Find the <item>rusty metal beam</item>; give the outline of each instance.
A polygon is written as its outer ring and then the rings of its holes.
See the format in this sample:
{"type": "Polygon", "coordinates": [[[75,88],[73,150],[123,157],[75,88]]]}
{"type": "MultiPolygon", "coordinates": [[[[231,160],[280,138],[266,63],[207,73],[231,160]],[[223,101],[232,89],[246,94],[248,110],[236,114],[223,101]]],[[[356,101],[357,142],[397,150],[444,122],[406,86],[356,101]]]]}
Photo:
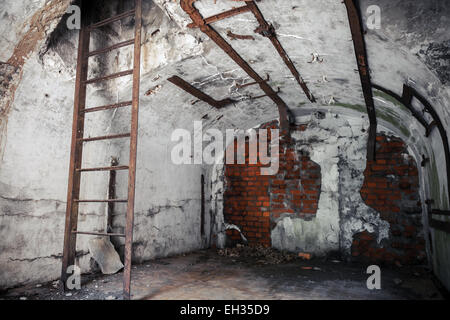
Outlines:
{"type": "Polygon", "coordinates": [[[377,84],[372,83],[372,87],[389,95],[405,106],[420,123],[426,130],[428,129],[429,125],[420,112],[419,112],[414,108],[413,108],[411,104],[412,100],[412,96],[409,95],[409,90],[405,89],[405,85],[403,91],[402,96],[400,96],[394,92],[381,86],[377,84]]]}
{"type": "Polygon", "coordinates": [[[306,95],[309,100],[314,103],[316,100],[312,94],[304,81],[300,75],[294,64],[282,46],[277,37],[274,27],[266,21],[264,17],[258,7],[254,1],[247,1],[246,5],[252,13],[253,13],[259,24],[259,27],[254,31],[265,37],[269,38],[275,48],[286,65],[289,69],[296,80],[306,95]]]}
{"type": "Polygon", "coordinates": [[[169,81],[195,97],[201,100],[218,109],[222,108],[226,106],[235,102],[234,100],[228,98],[226,99],[220,100],[216,100],[211,97],[193,86],[181,78],[177,76],[173,76],[173,77],[166,79],[169,81]]]}
{"type": "Polygon", "coordinates": [[[182,8],[190,17],[195,25],[199,27],[201,31],[205,33],[212,40],[232,59],[251,77],[258,83],[260,87],[265,93],[278,107],[280,118],[280,128],[283,134],[289,133],[289,126],[288,113],[290,113],[289,109],[283,100],[278,95],[259,75],[233,48],[222,36],[209,25],[205,21],[199,11],[193,5],[196,0],[181,0],[180,4],[182,8]]]}
{"type": "Polygon", "coordinates": [[[354,47],[364,98],[370,123],[368,144],[367,149],[367,156],[368,160],[373,161],[375,160],[377,121],[373,97],[372,88],[369,70],[363,29],[360,11],[358,6],[355,0],[343,0],[346,6],[354,47]]]}
{"type": "Polygon", "coordinates": [[[430,114],[433,119],[432,126],[436,126],[440,134],[443,145],[444,152],[446,164],[447,182],[448,195],[450,200],[450,149],[448,137],[444,126],[439,116],[433,107],[425,97],[420,94],[416,89],[408,86],[412,96],[413,96],[424,106],[426,111],[430,114]]]}
{"type": "MultiPolygon", "coordinates": [[[[204,23],[206,24],[210,24],[226,18],[234,16],[249,11],[249,9],[246,5],[241,7],[235,8],[232,9],[218,14],[204,19],[204,23]]],[[[194,28],[198,27],[198,26],[195,22],[188,24],[189,29],[190,28],[194,28]]]]}
{"type": "Polygon", "coordinates": [[[411,87],[406,84],[403,85],[403,91],[402,96],[400,96],[394,92],[376,84],[372,84],[372,87],[385,93],[391,96],[403,104],[423,126],[426,131],[426,137],[428,137],[435,126],[440,134],[442,140],[446,164],[447,181],[448,189],[448,195],[450,200],[450,149],[449,142],[445,128],[439,116],[433,107],[425,97],[420,94],[416,89],[411,87]],[[433,120],[431,123],[428,123],[420,113],[411,104],[414,97],[424,106],[426,112],[430,114],[433,120]]]}

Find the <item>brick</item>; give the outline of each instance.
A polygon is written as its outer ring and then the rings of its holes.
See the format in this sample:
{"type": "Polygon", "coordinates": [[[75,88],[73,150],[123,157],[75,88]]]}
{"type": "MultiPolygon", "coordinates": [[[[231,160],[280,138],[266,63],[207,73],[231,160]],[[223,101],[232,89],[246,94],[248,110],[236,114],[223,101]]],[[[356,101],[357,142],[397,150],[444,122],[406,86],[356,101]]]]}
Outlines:
{"type": "MultiPolygon", "coordinates": [[[[406,217],[407,213],[401,211],[399,205],[402,200],[408,201],[420,199],[418,192],[419,185],[417,176],[418,172],[416,164],[411,157],[405,158],[402,154],[406,152],[405,144],[399,139],[377,135],[377,161],[373,162],[368,161],[364,174],[365,178],[360,192],[364,202],[379,212],[381,218],[390,224],[391,234],[392,239],[388,239],[384,244],[383,248],[379,248],[375,240],[366,239],[360,241],[356,240],[357,234],[352,243],[352,256],[359,258],[363,257],[371,261],[382,261],[388,263],[393,263],[397,260],[403,263],[415,263],[419,257],[425,255],[423,245],[417,245],[417,226],[421,226],[420,215],[416,217],[406,217]],[[395,253],[389,251],[395,249],[395,253]]],[[[420,212],[420,205],[418,211],[420,212]]]]}
{"type": "Polygon", "coordinates": [[[385,171],[389,170],[389,167],[386,165],[373,165],[372,168],[372,170],[377,171],[385,171]]]}

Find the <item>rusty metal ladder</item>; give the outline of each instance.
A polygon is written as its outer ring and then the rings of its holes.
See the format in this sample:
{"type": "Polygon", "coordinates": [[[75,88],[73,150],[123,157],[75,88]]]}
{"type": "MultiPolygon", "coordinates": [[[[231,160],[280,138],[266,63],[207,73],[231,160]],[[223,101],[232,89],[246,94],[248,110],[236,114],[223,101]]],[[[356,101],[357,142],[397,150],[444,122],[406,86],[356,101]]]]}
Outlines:
{"type": "Polygon", "coordinates": [[[125,238],[123,288],[123,299],[130,299],[131,267],[133,233],[137,142],[139,100],[141,39],[142,19],[142,0],[135,0],[135,8],[99,22],[88,25],[88,0],[82,0],[82,25],[79,34],[79,41],[73,121],[67,203],[61,280],[63,289],[67,289],[66,283],[69,276],[67,272],[69,266],[75,265],[76,253],[76,243],[77,235],[118,236],[125,238]],[[84,202],[127,202],[125,234],[79,231],[77,228],[79,203],[84,202]],[[86,172],[101,171],[116,171],[119,170],[128,170],[128,198],[124,200],[115,199],[101,200],[84,200],[79,198],[80,190],[81,174],[86,172]],[[130,154],[128,166],[116,166],[93,168],[82,168],[82,159],[83,145],[92,141],[114,139],[130,138],[130,154]],[[131,128],[130,133],[90,138],[84,138],[84,123],[86,113],[121,108],[131,105],[131,128]],[[133,74],[132,100],[104,106],[91,108],[86,108],[86,89],[87,85],[120,77],[133,74]],[[90,57],[134,44],[134,62],[133,69],[93,79],[88,79],[88,61],[90,57]],[[134,38],[99,50],[89,52],[90,35],[91,31],[98,28],[131,16],[135,16],[135,31],[134,38]]]}

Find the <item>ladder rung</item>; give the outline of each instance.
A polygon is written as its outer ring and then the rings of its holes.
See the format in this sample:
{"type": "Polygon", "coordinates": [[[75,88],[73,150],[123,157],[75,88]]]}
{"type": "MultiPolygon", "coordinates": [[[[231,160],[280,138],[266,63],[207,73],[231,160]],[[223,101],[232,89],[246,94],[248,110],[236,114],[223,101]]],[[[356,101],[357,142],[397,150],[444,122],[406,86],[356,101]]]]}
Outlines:
{"type": "Polygon", "coordinates": [[[111,203],[125,203],[129,201],[125,199],[106,199],[104,200],[74,200],[74,202],[81,203],[102,203],[106,202],[111,203]]]}
{"type": "Polygon", "coordinates": [[[119,108],[132,105],[132,101],[127,101],[125,102],[124,102],[113,104],[103,106],[92,108],[82,110],[81,112],[85,113],[94,112],[112,109],[119,108]]]}
{"type": "Polygon", "coordinates": [[[89,142],[93,141],[106,140],[122,138],[126,138],[131,136],[130,132],[125,134],[120,134],[114,135],[102,136],[90,138],[78,139],[84,142],[89,142]]]}
{"type": "Polygon", "coordinates": [[[134,44],[135,40],[133,39],[125,41],[124,41],[114,45],[104,48],[90,52],[89,53],[87,56],[89,57],[112,51],[113,50],[134,44]]]}
{"type": "Polygon", "coordinates": [[[72,231],[73,234],[91,235],[102,236],[114,236],[125,237],[125,234],[116,233],[112,233],[94,232],[90,232],[76,231],[72,231]]]}
{"type": "Polygon", "coordinates": [[[89,30],[94,30],[92,29],[98,28],[111,23],[122,19],[133,15],[135,14],[135,10],[133,8],[132,10],[122,13],[110,18],[108,18],[99,22],[93,24],[88,27],[89,30]]]}
{"type": "Polygon", "coordinates": [[[120,72],[106,76],[97,78],[89,79],[91,80],[87,80],[83,83],[87,84],[90,84],[98,82],[100,82],[117,78],[133,74],[133,69],[131,69],[129,70],[120,72]]]}
{"type": "Polygon", "coordinates": [[[99,171],[114,171],[123,170],[127,170],[130,168],[127,166],[114,166],[112,167],[105,167],[93,168],[89,168],[77,169],[78,172],[82,172],[99,171]]]}

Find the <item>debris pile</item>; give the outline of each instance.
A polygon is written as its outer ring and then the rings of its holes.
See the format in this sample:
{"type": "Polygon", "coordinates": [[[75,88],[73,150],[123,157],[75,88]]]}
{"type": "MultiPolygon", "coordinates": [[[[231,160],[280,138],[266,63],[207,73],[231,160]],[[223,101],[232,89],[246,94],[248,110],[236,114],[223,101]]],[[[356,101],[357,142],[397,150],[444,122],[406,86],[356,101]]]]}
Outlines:
{"type": "Polygon", "coordinates": [[[250,245],[246,246],[244,245],[238,244],[233,248],[218,249],[218,255],[234,258],[255,259],[257,263],[268,264],[280,264],[285,262],[289,262],[299,258],[298,254],[286,252],[279,251],[273,248],[267,247],[260,245],[250,245]]]}

